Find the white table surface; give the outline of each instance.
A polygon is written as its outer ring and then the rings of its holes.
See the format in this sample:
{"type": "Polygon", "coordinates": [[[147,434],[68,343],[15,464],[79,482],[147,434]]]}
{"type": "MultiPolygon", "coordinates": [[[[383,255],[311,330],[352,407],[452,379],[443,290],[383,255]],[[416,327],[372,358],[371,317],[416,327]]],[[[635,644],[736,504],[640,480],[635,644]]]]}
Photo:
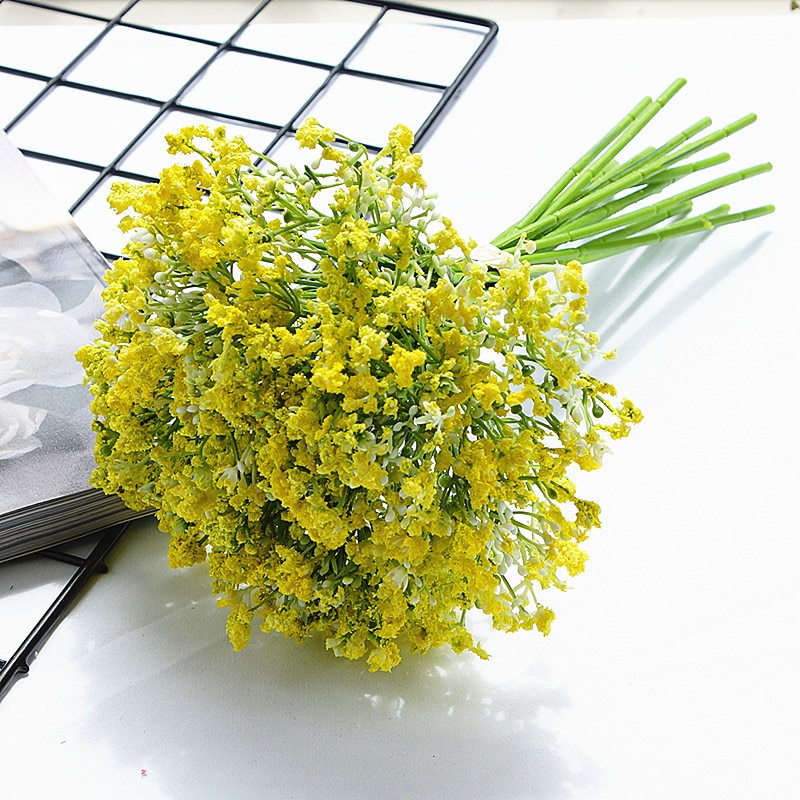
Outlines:
{"type": "Polygon", "coordinates": [[[770,217],[590,266],[592,324],[620,357],[605,370],[611,380],[643,408],[645,420],[597,472],[580,477],[580,487],[603,507],[603,527],[590,540],[587,572],[573,580],[573,591],[550,598],[557,614],[551,635],[494,633],[478,621],[491,661],[444,651],[407,659],[390,674],[369,674],[363,664],[334,659],[317,641],[299,646],[276,635],[256,635],[245,652],[233,654],[202,568],[172,572],[165,563],[166,540],[149,521],[135,524],[109,558],[110,571],[86,592],[0,706],[0,797],[201,799],[222,797],[475,800],[786,799],[800,797],[800,690],[798,477],[798,248],[800,153],[797,139],[800,12],[786,15],[593,19],[497,19],[501,27],[496,47],[424,147],[427,181],[440,192],[440,206],[466,234],[484,240],[518,217],[566,166],[643,95],[659,93],[678,74],[690,81],[653,127],[670,134],[708,113],[721,125],[753,110],[760,121],[729,141],[733,169],[769,159],[776,170],[724,194],[741,207],[774,202],[778,210],[770,217]]]}

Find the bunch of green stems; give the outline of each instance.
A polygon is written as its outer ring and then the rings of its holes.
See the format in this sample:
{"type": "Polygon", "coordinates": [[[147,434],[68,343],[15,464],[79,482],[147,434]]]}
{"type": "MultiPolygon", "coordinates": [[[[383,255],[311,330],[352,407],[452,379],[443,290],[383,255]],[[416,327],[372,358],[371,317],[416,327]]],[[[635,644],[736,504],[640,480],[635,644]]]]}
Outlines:
{"type": "Polygon", "coordinates": [[[687,81],[678,78],[656,100],[646,97],[574,164],[530,210],[524,217],[497,236],[492,243],[502,250],[515,250],[524,238],[522,258],[532,264],[561,263],[574,259],[586,263],[669,238],[697,232],[758,217],[773,212],[775,206],[767,205],[733,213],[728,205],[721,205],[701,214],[691,215],[694,198],[771,170],[771,163],[763,163],[716,178],[650,204],[643,202],[676,182],[696,172],[717,166],[729,160],[729,154],[722,153],[695,160],[693,156],[754,122],[757,116],[751,113],[718,130],[697,137],[713,123],[709,117],[701,119],[656,148],[650,147],[620,163],[615,159],[687,81]]]}

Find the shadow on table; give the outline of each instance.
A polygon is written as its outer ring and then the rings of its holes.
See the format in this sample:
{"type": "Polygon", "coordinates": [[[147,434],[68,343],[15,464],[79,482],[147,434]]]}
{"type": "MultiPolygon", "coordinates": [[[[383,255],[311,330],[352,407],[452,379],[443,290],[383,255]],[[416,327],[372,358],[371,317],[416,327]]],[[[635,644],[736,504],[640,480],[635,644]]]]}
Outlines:
{"type": "Polygon", "coordinates": [[[298,644],[277,634],[255,634],[247,650],[234,654],[224,634],[225,612],[214,605],[202,568],[173,572],[155,556],[151,532],[136,531],[114,552],[115,568],[133,571],[108,589],[121,613],[117,636],[94,649],[86,676],[88,712],[76,738],[92,748],[102,744],[125,774],[143,771],[167,797],[202,799],[246,794],[272,798],[379,798],[383,800],[428,798],[558,800],[595,781],[596,770],[585,757],[562,744],[546,722],[570,706],[566,691],[534,668],[515,668],[515,678],[502,677],[502,663],[488,665],[469,654],[458,656],[448,649],[408,657],[390,673],[369,673],[363,664],[334,658],[317,639],[298,644]],[[157,577],[143,583],[145,571],[157,577]]]}
{"type": "MultiPolygon", "coordinates": [[[[705,242],[711,234],[696,235],[615,257],[585,267],[590,286],[590,328],[600,335],[602,345],[618,348],[623,360],[627,355],[643,350],[671,324],[735,270],[741,268],[754,258],[769,236],[767,231],[750,240],[743,249],[734,251],[725,245],[724,255],[716,257],[689,279],[684,275],[680,276],[681,288],[676,292],[668,287],[669,282],[677,277],[680,271],[687,268],[686,262],[697,258],[695,253],[700,247],[711,253],[717,252],[705,242]],[[655,301],[656,295],[670,298],[667,302],[655,301]],[[629,323],[639,322],[638,327],[630,329],[629,323]]],[[[610,362],[604,373],[612,372],[615,362],[610,362]]]]}

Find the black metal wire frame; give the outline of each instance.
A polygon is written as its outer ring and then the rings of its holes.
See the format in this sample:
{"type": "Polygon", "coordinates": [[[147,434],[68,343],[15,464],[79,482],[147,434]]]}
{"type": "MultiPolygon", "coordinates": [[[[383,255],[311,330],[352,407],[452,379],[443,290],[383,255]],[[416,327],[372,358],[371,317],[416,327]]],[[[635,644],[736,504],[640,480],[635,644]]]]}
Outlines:
{"type": "MultiPolygon", "coordinates": [[[[254,125],[273,133],[272,142],[262,151],[266,155],[276,148],[286,135],[294,133],[307,110],[338,75],[347,75],[432,91],[440,94],[436,104],[415,132],[416,147],[421,144],[487,52],[498,31],[497,25],[491,20],[398,2],[383,2],[379,0],[344,0],[351,3],[376,7],[376,15],[362,35],[339,62],[333,65],[236,46],[236,40],[272,0],[261,0],[231,36],[219,43],[196,37],[123,21],[124,17],[141,0],[131,0],[113,17],[103,17],[33,0],[0,0],[0,8],[5,3],[28,6],[104,23],[104,27],[92,41],[55,75],[49,76],[0,64],[0,72],[38,80],[43,83],[42,89],[7,125],[8,132],[37,106],[54,87],[61,86],[142,103],[153,107],[154,113],[149,123],[135,135],[109,163],[97,164],[49,153],[23,150],[23,155],[96,172],[96,177],[69,209],[72,214],[85,203],[108,177],[118,177],[130,180],[151,181],[152,177],[120,169],[120,163],[163,116],[172,111],[195,113],[224,122],[254,125]],[[265,120],[235,116],[208,109],[181,104],[181,97],[193,86],[216,59],[224,52],[235,52],[328,70],[328,75],[321,85],[301,103],[289,120],[280,125],[265,120]],[[166,101],[71,81],[65,76],[81,61],[117,26],[214,46],[214,52],[200,68],[166,101]],[[454,79],[447,84],[409,79],[348,68],[347,63],[367,41],[385,15],[392,10],[407,12],[433,20],[468,25],[483,33],[480,42],[454,79]]],[[[126,526],[122,525],[106,530],[86,558],[79,558],[62,551],[55,551],[39,554],[71,563],[78,567],[50,607],[14,654],[6,662],[0,658],[0,701],[16,679],[28,674],[30,663],[51,633],[67,613],[96,573],[107,571],[105,559],[122,536],[126,526]]]]}
{"type": "Polygon", "coordinates": [[[7,661],[0,659],[0,701],[18,678],[28,674],[31,661],[35,658],[45,641],[71,608],[95,574],[106,572],[105,559],[120,539],[128,523],[104,531],[90,552],[86,557],[77,557],[62,551],[54,551],[40,554],[77,566],[76,570],[64,586],[46,612],[7,661]]]}
{"type": "MultiPolygon", "coordinates": [[[[0,8],[4,2],[60,12],[91,21],[105,22],[105,26],[94,39],[55,75],[49,76],[7,66],[0,63],[0,71],[44,82],[42,89],[5,127],[9,132],[34,109],[54,87],[65,87],[153,106],[153,117],[108,163],[99,164],[43,152],[22,149],[23,154],[29,157],[84,169],[95,173],[95,178],[69,208],[73,214],[91,198],[107,178],[114,177],[135,181],[152,181],[153,177],[125,170],[119,164],[167,113],[175,111],[201,115],[218,121],[256,126],[273,134],[272,140],[262,152],[267,155],[277,147],[287,134],[293,134],[311,106],[326,90],[335,78],[345,75],[438,93],[439,99],[415,132],[415,146],[419,146],[430,133],[448,105],[468,79],[495,39],[499,27],[488,19],[400,2],[377,0],[343,0],[351,4],[376,7],[376,16],[342,59],[335,65],[238,46],[235,42],[272,0],[261,0],[227,40],[219,43],[199,37],[125,21],[125,17],[141,0],[131,0],[113,17],[107,18],[31,0],[0,0],[0,8]],[[327,76],[319,86],[305,98],[288,120],[279,125],[268,120],[238,116],[211,109],[182,104],[181,98],[224,52],[245,54],[297,65],[327,70],[327,76]],[[208,58],[169,99],[163,100],[73,81],[66,76],[117,26],[215,47],[208,58]],[[482,34],[478,45],[450,83],[444,84],[349,68],[348,63],[370,38],[383,18],[390,11],[405,12],[434,21],[457,23],[482,34]]],[[[374,150],[379,149],[367,142],[361,142],[374,150]]],[[[111,259],[117,254],[105,253],[111,259]]]]}

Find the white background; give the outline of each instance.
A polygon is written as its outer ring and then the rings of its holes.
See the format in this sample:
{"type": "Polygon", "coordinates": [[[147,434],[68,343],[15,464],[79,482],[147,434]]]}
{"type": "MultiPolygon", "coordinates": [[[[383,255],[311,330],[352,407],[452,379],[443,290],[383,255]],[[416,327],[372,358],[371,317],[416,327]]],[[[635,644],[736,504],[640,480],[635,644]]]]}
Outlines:
{"type": "Polygon", "coordinates": [[[645,411],[645,421],[609,456],[603,470],[579,478],[581,489],[603,507],[603,526],[589,543],[590,563],[570,592],[550,598],[557,614],[551,635],[501,635],[476,625],[493,657],[488,663],[443,651],[406,660],[389,675],[368,673],[363,665],[334,659],[318,642],[299,644],[258,634],[245,652],[232,653],[202,569],[170,572],[165,561],[166,542],[150,523],[136,524],[109,558],[110,572],[91,587],[0,706],[0,794],[5,797],[209,799],[217,797],[556,800],[797,798],[800,645],[797,622],[800,569],[796,500],[798,477],[798,328],[798,95],[800,12],[789,11],[768,2],[749,14],[674,15],[690,3],[674,2],[669,13],[590,17],[541,13],[544,6],[576,10],[577,3],[464,3],[464,10],[493,16],[502,26],[495,48],[424,147],[426,178],[440,192],[439,206],[467,236],[486,240],[519,216],[582,151],[645,94],[657,94],[679,74],[690,82],[642,138],[655,144],[708,113],[720,125],[755,110],[760,121],[727,142],[734,169],[771,159],[775,171],[709,200],[747,207],[774,201],[778,211],[770,217],[589,266],[593,325],[620,355],[606,374],[645,411]]]}

